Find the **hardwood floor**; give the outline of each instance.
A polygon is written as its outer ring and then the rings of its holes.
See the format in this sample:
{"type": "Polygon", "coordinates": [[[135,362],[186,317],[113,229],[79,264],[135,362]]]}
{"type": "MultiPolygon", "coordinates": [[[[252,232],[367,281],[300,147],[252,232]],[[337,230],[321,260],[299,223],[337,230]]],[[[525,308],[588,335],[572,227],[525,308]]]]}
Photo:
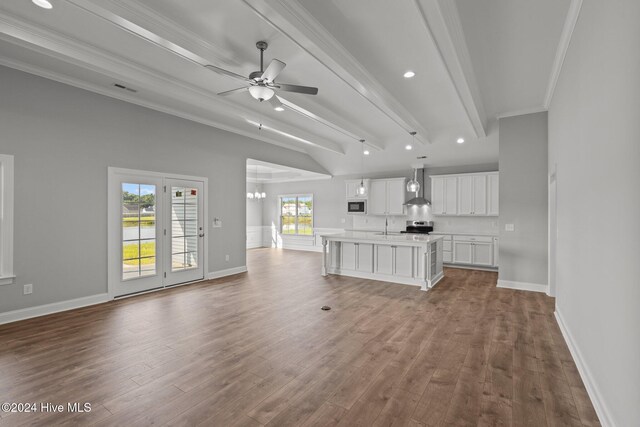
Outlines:
{"type": "Polygon", "coordinates": [[[600,425],[552,313],[554,300],[542,294],[495,288],[496,273],[447,268],[445,279],[429,292],[421,292],[416,287],[335,276],[320,277],[320,254],[266,249],[248,251],[248,273],[72,311],[0,326],[0,394],[2,402],[92,403],[90,413],[0,413],[0,426],[31,425],[149,425],[292,426],[433,426],[448,425],[491,426],[600,425]],[[332,307],[331,311],[319,310],[325,304],[332,307]]]}

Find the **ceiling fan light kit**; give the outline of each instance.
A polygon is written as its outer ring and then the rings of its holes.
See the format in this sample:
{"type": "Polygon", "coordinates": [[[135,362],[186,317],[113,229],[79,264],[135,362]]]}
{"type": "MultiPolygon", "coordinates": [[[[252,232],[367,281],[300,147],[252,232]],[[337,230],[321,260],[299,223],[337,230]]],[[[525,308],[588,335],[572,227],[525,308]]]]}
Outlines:
{"type": "Polygon", "coordinates": [[[265,86],[257,85],[249,87],[249,92],[253,98],[261,102],[266,100],[270,100],[275,94],[274,90],[265,86]]]}

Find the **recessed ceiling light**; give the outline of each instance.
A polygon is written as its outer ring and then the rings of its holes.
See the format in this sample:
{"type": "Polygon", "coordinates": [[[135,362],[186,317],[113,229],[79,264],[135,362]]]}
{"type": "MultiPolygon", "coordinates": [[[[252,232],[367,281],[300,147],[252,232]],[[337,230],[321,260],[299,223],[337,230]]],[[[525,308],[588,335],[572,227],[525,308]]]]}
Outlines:
{"type": "Polygon", "coordinates": [[[415,72],[414,72],[410,70],[408,71],[406,71],[403,76],[405,77],[403,78],[413,78],[415,76],[415,72]]]}
{"type": "Polygon", "coordinates": [[[459,144],[461,144],[465,142],[466,141],[462,138],[458,138],[456,142],[459,144]]]}
{"type": "Polygon", "coordinates": [[[407,150],[412,150],[412,146],[410,145],[406,145],[405,148],[407,150]]]}
{"type": "Polygon", "coordinates": [[[53,6],[52,5],[48,0],[32,0],[33,3],[38,6],[45,9],[52,9],[53,6]]]}
{"type": "Polygon", "coordinates": [[[363,153],[365,155],[369,155],[370,153],[370,151],[368,150],[364,150],[363,153]]]}
{"type": "Polygon", "coordinates": [[[284,108],[281,106],[276,107],[273,109],[276,111],[280,111],[278,112],[284,111],[284,108]]]}

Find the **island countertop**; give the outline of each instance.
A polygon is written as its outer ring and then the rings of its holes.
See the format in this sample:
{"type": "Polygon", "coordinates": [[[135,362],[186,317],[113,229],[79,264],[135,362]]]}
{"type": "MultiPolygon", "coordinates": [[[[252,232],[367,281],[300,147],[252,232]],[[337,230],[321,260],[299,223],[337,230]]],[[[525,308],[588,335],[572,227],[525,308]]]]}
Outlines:
{"type": "Polygon", "coordinates": [[[443,239],[444,235],[434,235],[410,233],[400,233],[394,232],[385,235],[381,232],[349,231],[335,234],[327,234],[321,235],[322,239],[355,242],[368,242],[382,244],[395,244],[411,246],[418,244],[428,244],[443,239]]]}

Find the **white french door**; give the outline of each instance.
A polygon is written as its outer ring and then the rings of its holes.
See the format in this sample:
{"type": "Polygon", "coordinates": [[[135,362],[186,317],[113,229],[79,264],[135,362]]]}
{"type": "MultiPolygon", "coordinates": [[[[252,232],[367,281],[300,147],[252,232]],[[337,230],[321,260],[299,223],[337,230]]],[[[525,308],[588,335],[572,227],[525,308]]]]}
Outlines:
{"type": "Polygon", "coordinates": [[[204,279],[205,263],[205,207],[204,199],[206,180],[178,179],[151,172],[137,171],[109,168],[108,225],[108,283],[110,296],[116,297],[204,279]]]}
{"type": "Polygon", "coordinates": [[[203,220],[203,182],[184,180],[166,179],[164,184],[166,189],[165,198],[168,209],[168,221],[166,229],[168,252],[165,258],[165,269],[166,275],[165,286],[204,279],[203,260],[204,225],[203,220]]]}

